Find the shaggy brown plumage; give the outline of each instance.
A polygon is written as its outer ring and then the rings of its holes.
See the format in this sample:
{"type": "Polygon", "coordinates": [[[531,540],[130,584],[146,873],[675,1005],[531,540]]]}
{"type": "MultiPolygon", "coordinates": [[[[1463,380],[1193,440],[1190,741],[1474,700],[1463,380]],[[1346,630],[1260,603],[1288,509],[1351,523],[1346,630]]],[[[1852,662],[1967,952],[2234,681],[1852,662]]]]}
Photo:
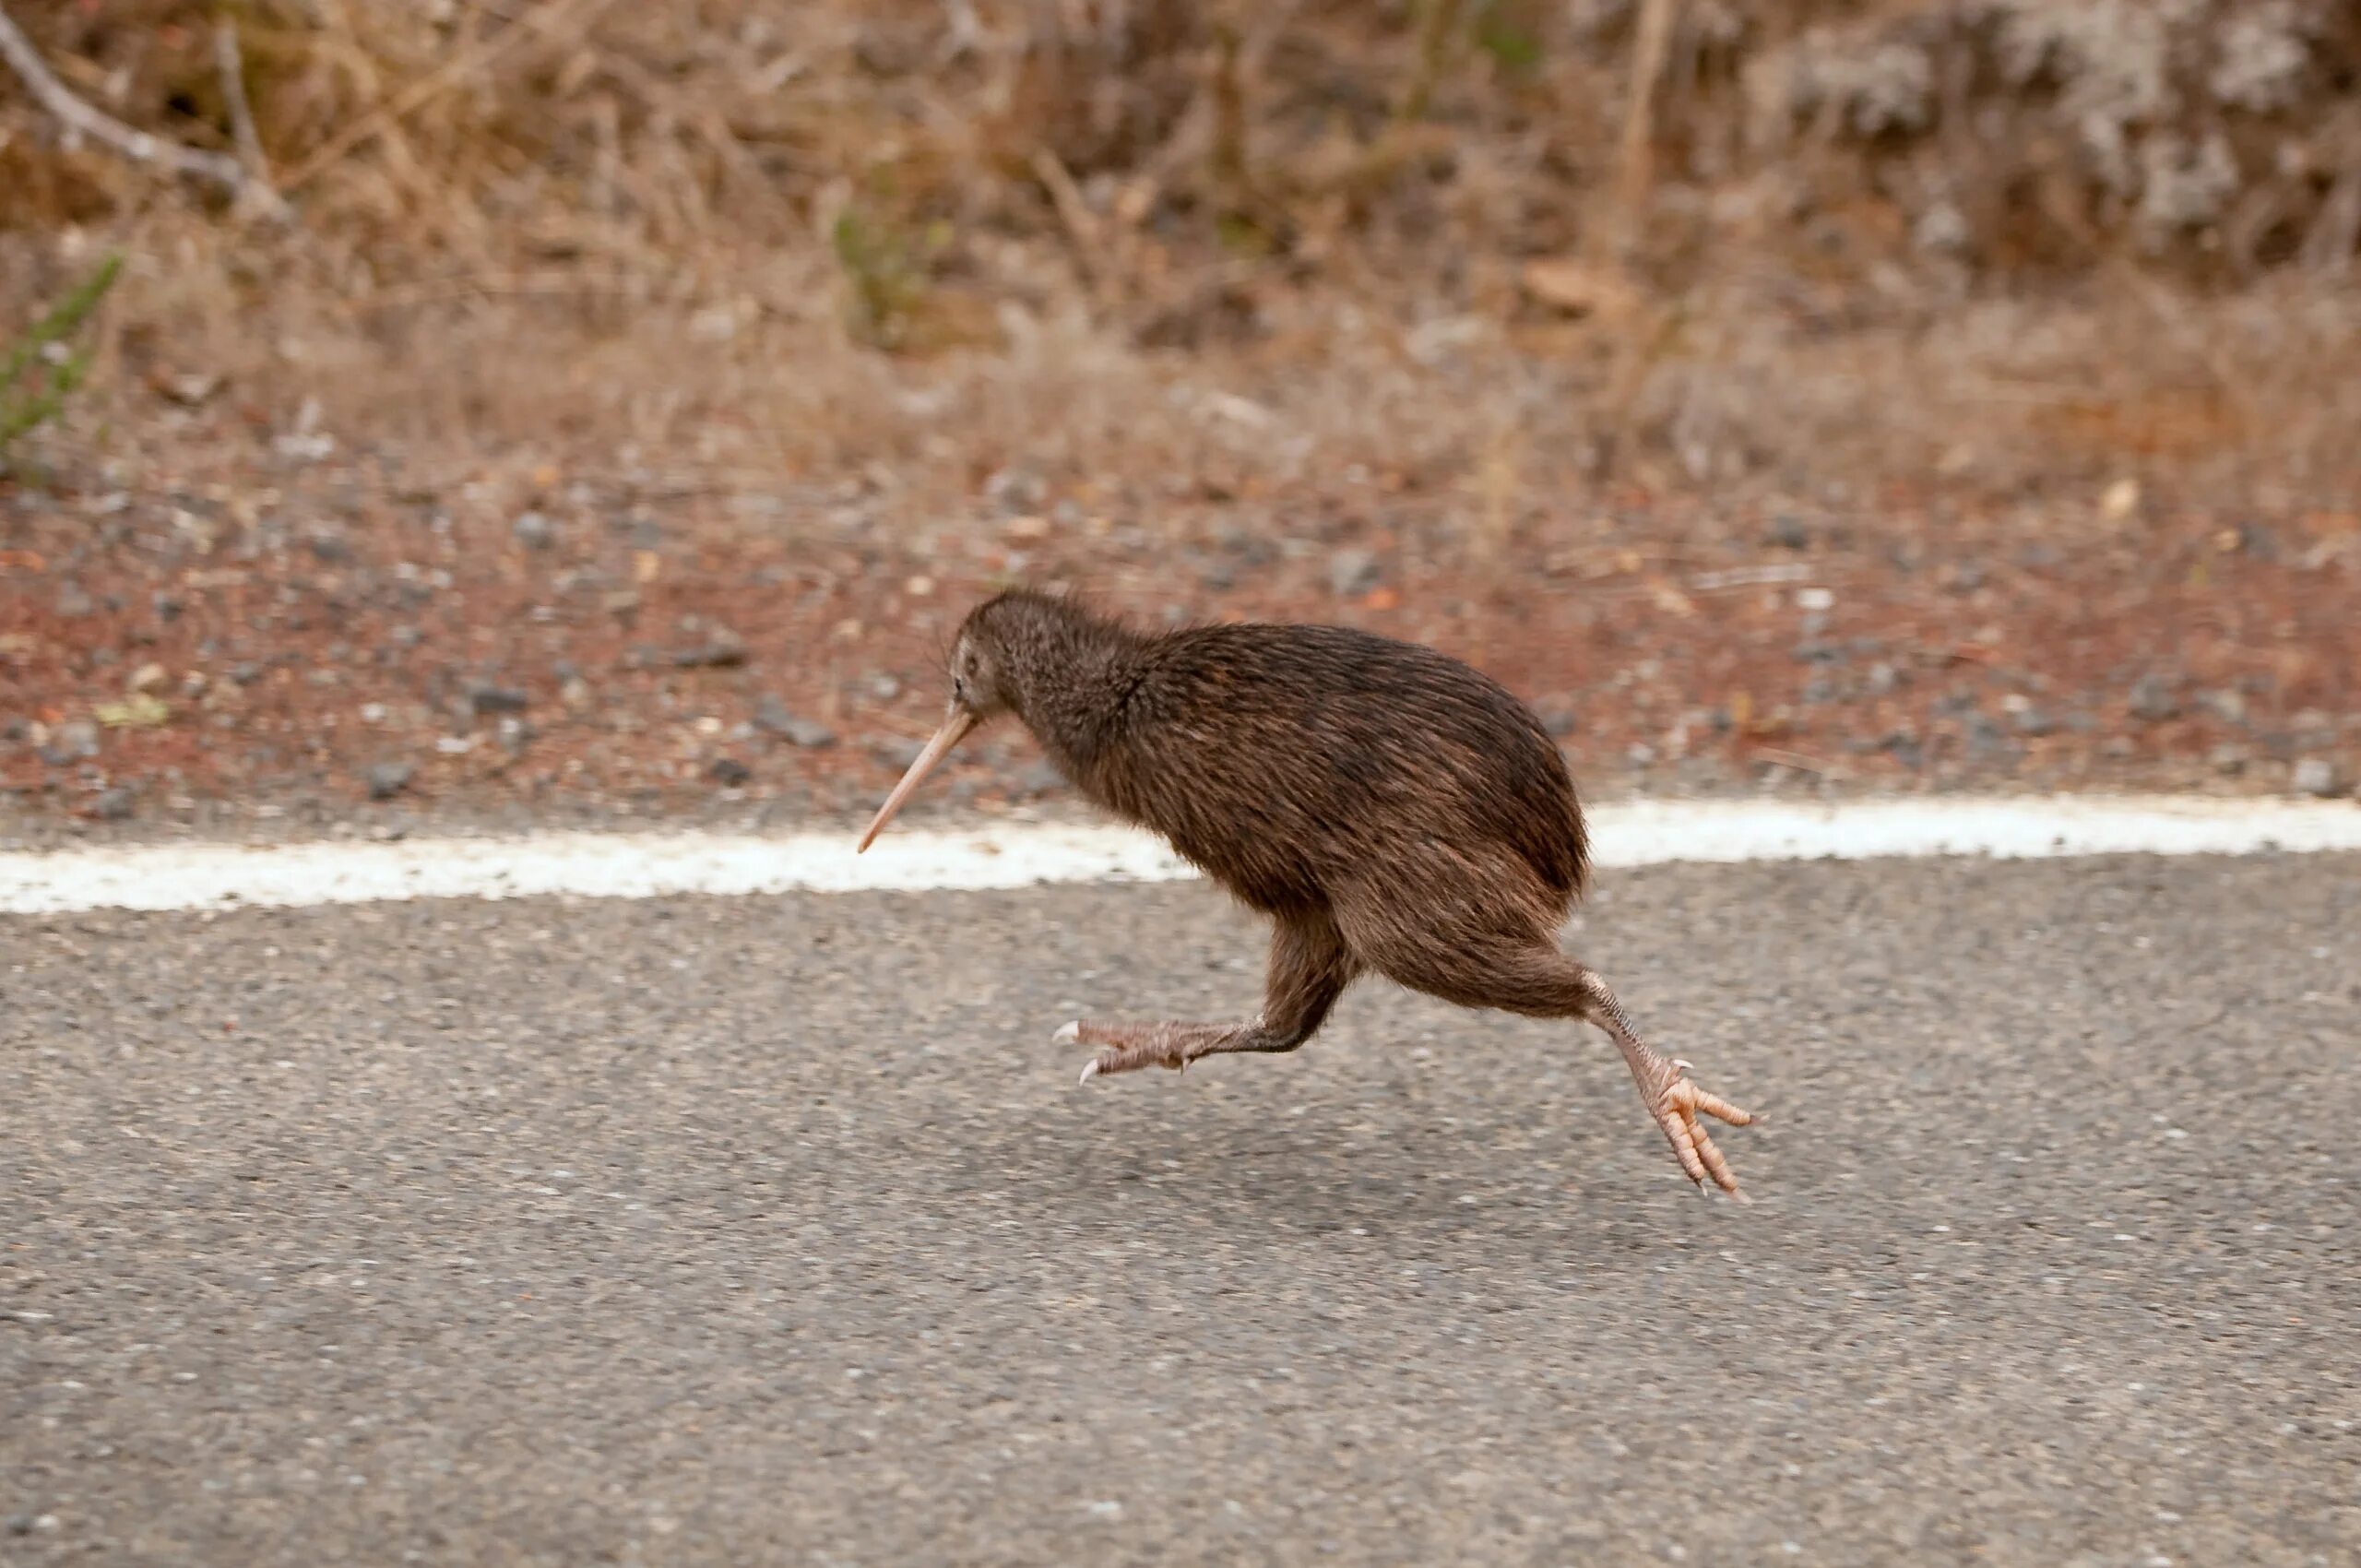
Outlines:
{"type": "Polygon", "coordinates": [[[944,725],[881,809],[860,846],[866,848],[932,766],[976,724],[1013,713],[1084,796],[1118,816],[1162,834],[1180,855],[1275,923],[1263,1014],[1245,1023],[1070,1023],[1059,1037],[1102,1047],[1082,1077],[1186,1064],[1209,1053],[1292,1051],[1311,1038],[1354,978],[1370,970],[1461,1005],[1591,1020],[1614,1039],[1687,1174],[1744,1199],[1700,1114],[1744,1126],[1754,1118],[1702,1090],[1640,1039],[1602,979],[1558,948],[1555,936],[1586,884],[1588,846],[1578,800],[1560,750],[1528,709],[1489,676],[1434,650],[1350,628],[1244,624],[1144,634],[1064,598],[1014,590],[979,604],[964,622],[951,655],[952,699],[944,725]]]}

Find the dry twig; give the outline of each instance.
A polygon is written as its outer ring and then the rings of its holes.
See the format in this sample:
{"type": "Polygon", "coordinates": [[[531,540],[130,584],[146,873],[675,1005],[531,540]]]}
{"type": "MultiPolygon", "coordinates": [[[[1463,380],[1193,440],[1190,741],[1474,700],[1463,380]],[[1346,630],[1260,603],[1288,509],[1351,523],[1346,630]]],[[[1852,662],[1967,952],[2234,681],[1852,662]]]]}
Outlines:
{"type": "Polygon", "coordinates": [[[247,170],[236,160],[219,154],[188,148],[119,122],[79,99],[53,73],[5,7],[0,4],[0,56],[6,59],[35,101],[69,129],[103,144],[136,161],[159,165],[175,172],[204,179],[235,194],[248,187],[247,170]]]}
{"type": "Polygon", "coordinates": [[[1030,158],[1031,168],[1050,196],[1055,209],[1072,242],[1078,267],[1086,288],[1095,295],[1103,293],[1105,282],[1101,262],[1103,246],[1096,219],[1068,170],[1051,148],[1037,145],[1030,158]]]}
{"type": "Polygon", "coordinates": [[[235,145],[246,177],[239,189],[238,199],[243,208],[274,218],[285,218],[289,207],[275,187],[244,85],[243,58],[234,22],[224,17],[217,25],[214,37],[216,61],[235,145]]]}
{"type": "Polygon", "coordinates": [[[234,140],[243,164],[252,178],[267,185],[271,175],[244,85],[243,58],[234,20],[225,18],[217,24],[214,34],[216,62],[234,140]]]}
{"type": "Polygon", "coordinates": [[[1653,181],[1653,146],[1655,92],[1668,53],[1676,0],[1642,0],[1621,136],[1619,190],[1621,233],[1617,237],[1627,244],[1637,235],[1642,208],[1653,181]]]}

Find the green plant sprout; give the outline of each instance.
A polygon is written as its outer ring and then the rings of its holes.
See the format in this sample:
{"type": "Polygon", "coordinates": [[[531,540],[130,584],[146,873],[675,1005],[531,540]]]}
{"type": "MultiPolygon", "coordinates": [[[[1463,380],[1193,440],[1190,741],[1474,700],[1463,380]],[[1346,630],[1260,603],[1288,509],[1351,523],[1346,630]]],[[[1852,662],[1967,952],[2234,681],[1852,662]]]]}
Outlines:
{"type": "Polygon", "coordinates": [[[85,380],[93,356],[88,346],[64,354],[52,351],[80,330],[117,279],[123,262],[120,253],[111,254],[92,274],[8,348],[0,359],[0,455],[4,455],[14,440],[57,416],[69,397],[85,380]]]}

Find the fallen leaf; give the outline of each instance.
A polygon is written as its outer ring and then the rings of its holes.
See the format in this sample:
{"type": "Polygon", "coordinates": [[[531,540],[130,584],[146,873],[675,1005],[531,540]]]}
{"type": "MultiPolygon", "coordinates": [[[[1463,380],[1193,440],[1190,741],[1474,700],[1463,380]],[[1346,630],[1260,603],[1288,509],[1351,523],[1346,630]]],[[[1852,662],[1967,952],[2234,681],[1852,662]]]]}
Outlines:
{"type": "Polygon", "coordinates": [[[1568,258],[1542,258],[1526,263],[1519,277],[1525,293],[1540,303],[1573,315],[1618,318],[1630,314],[1639,297],[1631,286],[1611,274],[1568,258]]]}
{"type": "Polygon", "coordinates": [[[171,719],[170,705],[142,691],[135,694],[123,702],[96,705],[92,711],[99,722],[110,728],[161,726],[171,719]]]}
{"type": "Polygon", "coordinates": [[[1674,616],[1685,618],[1694,614],[1694,602],[1667,580],[1657,576],[1649,582],[1650,597],[1658,608],[1674,616]]]}
{"type": "Polygon", "coordinates": [[[209,401],[226,384],[225,376],[217,372],[191,373],[171,373],[160,369],[150,374],[147,380],[150,389],[162,398],[184,407],[197,408],[209,401]]]}

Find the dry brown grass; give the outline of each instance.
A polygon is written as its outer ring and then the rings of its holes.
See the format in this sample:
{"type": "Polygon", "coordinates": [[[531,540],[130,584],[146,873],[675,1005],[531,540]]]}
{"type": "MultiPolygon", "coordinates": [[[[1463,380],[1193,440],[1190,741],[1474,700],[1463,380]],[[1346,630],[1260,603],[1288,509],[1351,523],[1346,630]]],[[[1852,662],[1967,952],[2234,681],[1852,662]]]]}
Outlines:
{"type": "MultiPolygon", "coordinates": [[[[642,453],[803,480],[890,484],[917,517],[1014,469],[1112,488],[1294,492],[1349,465],[1465,493],[1478,541],[1513,531],[1523,498],[1608,475],[1668,485],[2097,482],[2126,470],[2233,493],[2354,494],[2361,322],[2349,271],[2361,208],[2361,119],[2331,63],[2356,28],[2336,6],[2264,7],[2282,31],[2185,59],[2128,9],[2061,3],[1673,6],[1637,223],[1610,249],[1598,231],[1625,169],[1635,6],[1489,0],[1201,6],[1180,0],[885,0],[653,6],[550,0],[374,6],[346,0],[253,0],[235,8],[262,151],[297,211],[273,225],[57,138],[28,103],[0,99],[0,321],[54,289],[102,238],[132,253],[107,361],[113,411],[134,426],[153,378],[219,371],[269,419],[313,400],[350,436],[642,453]],[[1521,283],[1534,258],[1574,258],[1588,301],[1521,283]],[[2124,169],[2054,128],[2113,123],[2124,169]],[[2217,142],[2241,179],[2205,183],[2217,142]]],[[[66,80],[112,113],[199,146],[231,146],[207,6],[141,0],[101,8],[12,6],[66,80]]]]}

